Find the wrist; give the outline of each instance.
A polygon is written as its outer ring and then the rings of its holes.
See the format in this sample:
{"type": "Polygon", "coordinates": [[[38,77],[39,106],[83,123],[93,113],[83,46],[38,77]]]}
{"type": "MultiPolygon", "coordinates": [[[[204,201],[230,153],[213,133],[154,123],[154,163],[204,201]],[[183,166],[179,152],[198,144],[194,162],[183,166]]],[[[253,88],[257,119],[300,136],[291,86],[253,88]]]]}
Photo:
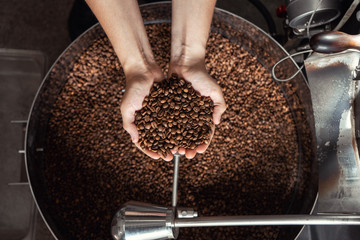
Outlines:
{"type": "Polygon", "coordinates": [[[171,48],[171,52],[170,65],[172,66],[176,66],[189,67],[198,65],[203,64],[205,64],[205,54],[206,50],[204,45],[200,44],[196,45],[194,44],[190,45],[182,43],[174,43],[171,48]]]}
{"type": "Polygon", "coordinates": [[[157,65],[153,56],[152,55],[148,56],[143,53],[139,53],[138,55],[134,54],[129,56],[130,57],[125,57],[118,55],[123,69],[126,76],[134,73],[144,72],[142,73],[151,72],[152,67],[153,68],[157,65]]]}
{"type": "Polygon", "coordinates": [[[145,88],[152,86],[152,84],[156,81],[160,81],[164,79],[164,75],[162,72],[161,68],[156,64],[139,64],[139,63],[136,65],[127,65],[128,67],[124,71],[126,79],[126,86],[129,87],[137,85],[139,86],[139,84],[145,88]]]}

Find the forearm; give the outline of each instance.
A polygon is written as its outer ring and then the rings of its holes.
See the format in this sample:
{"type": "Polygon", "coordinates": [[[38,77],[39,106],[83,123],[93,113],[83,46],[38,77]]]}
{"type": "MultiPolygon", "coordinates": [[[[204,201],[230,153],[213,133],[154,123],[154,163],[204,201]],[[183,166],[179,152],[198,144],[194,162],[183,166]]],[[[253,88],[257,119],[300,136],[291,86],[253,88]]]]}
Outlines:
{"type": "Polygon", "coordinates": [[[139,70],[142,68],[146,68],[155,64],[155,62],[140,12],[137,1],[135,0],[86,0],[86,1],[99,21],[110,40],[126,74],[130,72],[134,69],[139,70]]]}
{"type": "Polygon", "coordinates": [[[216,0],[173,0],[172,5],[172,31],[171,54],[171,62],[182,63],[187,63],[187,61],[193,61],[193,59],[200,60],[205,58],[205,51],[214,9],[216,0]]]}

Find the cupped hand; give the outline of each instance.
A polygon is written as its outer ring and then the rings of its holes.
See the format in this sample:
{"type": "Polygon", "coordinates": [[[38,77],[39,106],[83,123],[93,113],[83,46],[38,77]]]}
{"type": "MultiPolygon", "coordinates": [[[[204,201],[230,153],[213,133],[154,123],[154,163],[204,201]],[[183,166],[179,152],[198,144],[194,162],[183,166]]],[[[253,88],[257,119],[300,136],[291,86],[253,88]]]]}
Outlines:
{"type": "MultiPolygon", "coordinates": [[[[133,143],[142,151],[151,158],[158,159],[161,157],[158,153],[145,149],[141,148],[139,142],[139,134],[137,128],[135,124],[135,112],[141,109],[144,98],[150,93],[150,90],[154,82],[160,81],[164,79],[164,76],[160,68],[157,65],[149,67],[148,69],[141,69],[140,67],[136,69],[131,71],[127,71],[126,76],[126,86],[125,93],[122,99],[121,106],[121,111],[123,122],[123,127],[130,135],[133,143]]],[[[172,160],[172,155],[168,155],[163,159],[167,161],[172,160]]]]}
{"type": "MultiPolygon", "coordinates": [[[[197,91],[203,96],[209,96],[212,100],[214,102],[213,121],[216,125],[220,123],[221,117],[226,109],[226,105],[221,88],[217,83],[207,72],[205,66],[205,61],[201,59],[197,61],[193,61],[189,64],[170,63],[170,68],[169,72],[178,74],[180,78],[184,78],[188,82],[192,83],[192,87],[197,91]]],[[[196,153],[201,153],[205,152],[209,145],[214,135],[215,124],[212,129],[212,132],[209,143],[199,145],[195,149],[191,149],[179,148],[178,152],[181,154],[185,154],[186,158],[191,158],[195,157],[196,153]]]]}

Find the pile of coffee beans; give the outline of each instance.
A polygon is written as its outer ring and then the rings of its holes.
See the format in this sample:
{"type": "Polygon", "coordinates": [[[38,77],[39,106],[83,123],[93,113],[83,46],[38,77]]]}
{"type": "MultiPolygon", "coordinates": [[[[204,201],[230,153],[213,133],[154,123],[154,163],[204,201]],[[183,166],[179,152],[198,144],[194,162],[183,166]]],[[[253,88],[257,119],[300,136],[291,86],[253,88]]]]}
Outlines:
{"type": "Polygon", "coordinates": [[[178,148],[193,149],[202,144],[208,144],[212,133],[213,123],[212,117],[213,109],[213,101],[208,97],[203,96],[192,87],[191,83],[179,78],[175,73],[170,78],[153,84],[149,96],[145,97],[142,109],[136,112],[135,117],[135,123],[139,132],[139,141],[140,145],[143,149],[147,149],[156,152],[164,157],[170,154],[173,148],[176,152],[178,148]]]}
{"type": "MultiPolygon", "coordinates": [[[[51,207],[58,213],[57,223],[65,225],[74,239],[111,239],[110,226],[113,215],[126,201],[135,200],[165,206],[171,206],[173,163],[162,160],[154,160],[146,156],[132,144],[130,137],[123,128],[120,107],[125,87],[125,76],[108,39],[102,32],[99,37],[89,48],[85,49],[67,77],[67,81],[53,108],[47,131],[47,143],[44,149],[46,160],[44,167],[49,196],[52,201],[51,207]]],[[[270,74],[255,57],[236,43],[217,33],[211,33],[207,46],[206,67],[211,75],[221,87],[228,107],[219,124],[209,147],[204,154],[199,154],[193,159],[180,160],[178,205],[184,207],[193,207],[202,216],[262,214],[286,214],[291,207],[292,199],[302,197],[298,194],[299,178],[307,177],[299,174],[299,148],[295,122],[287,101],[279,86],[272,79],[270,74]]],[[[277,239],[280,231],[278,227],[228,227],[224,228],[188,228],[180,229],[179,239],[218,239],[277,239]]],[[[168,67],[170,48],[170,24],[155,24],[146,26],[156,60],[166,73],[168,67]]],[[[301,169],[310,169],[308,162],[301,162],[301,169]]]]}

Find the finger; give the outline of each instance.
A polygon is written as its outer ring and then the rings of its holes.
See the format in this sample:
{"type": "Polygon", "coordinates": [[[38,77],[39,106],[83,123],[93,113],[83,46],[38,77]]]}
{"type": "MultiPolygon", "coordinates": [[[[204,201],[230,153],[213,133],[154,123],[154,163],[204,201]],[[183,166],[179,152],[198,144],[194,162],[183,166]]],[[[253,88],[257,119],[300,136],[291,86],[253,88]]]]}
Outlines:
{"type": "Polygon", "coordinates": [[[154,159],[159,159],[161,157],[158,153],[145,149],[141,148],[140,144],[139,143],[135,143],[136,146],[144,153],[150,157],[154,159]]]}
{"type": "Polygon", "coordinates": [[[182,155],[186,154],[185,153],[185,148],[179,148],[178,153],[182,155]]]}
{"type": "Polygon", "coordinates": [[[133,123],[128,123],[123,121],[123,127],[130,135],[133,143],[137,143],[139,139],[139,136],[137,128],[135,124],[133,123]]]}
{"type": "Polygon", "coordinates": [[[175,146],[172,150],[171,148],[171,153],[174,154],[176,154],[177,153],[179,149],[178,146],[175,146]]]}
{"type": "Polygon", "coordinates": [[[211,135],[208,142],[209,143],[205,143],[200,145],[195,148],[195,150],[199,153],[204,153],[206,151],[209,146],[214,135],[215,130],[215,126],[212,126],[211,131],[211,135]]]}
{"type": "Polygon", "coordinates": [[[149,150],[144,149],[146,150],[143,150],[144,153],[150,157],[154,159],[159,159],[161,156],[159,154],[149,150]]]}
{"type": "Polygon", "coordinates": [[[121,106],[121,111],[123,122],[123,128],[130,134],[131,138],[134,143],[138,142],[139,137],[138,132],[138,131],[134,122],[135,120],[135,112],[131,110],[131,109],[127,104],[123,102],[121,106]]]}
{"type": "Polygon", "coordinates": [[[195,148],[196,152],[200,153],[204,153],[208,147],[210,145],[208,144],[202,144],[200,145],[195,148]]]}
{"type": "Polygon", "coordinates": [[[195,151],[197,150],[191,149],[186,149],[185,156],[186,158],[190,159],[194,158],[197,152],[195,151]]]}
{"type": "Polygon", "coordinates": [[[173,159],[173,155],[172,154],[168,154],[164,159],[163,157],[164,160],[169,162],[170,161],[173,159]]]}
{"type": "Polygon", "coordinates": [[[225,103],[221,103],[219,104],[214,106],[213,119],[215,125],[216,123],[216,125],[220,123],[221,117],[224,112],[225,112],[226,108],[226,107],[225,103]]]}

